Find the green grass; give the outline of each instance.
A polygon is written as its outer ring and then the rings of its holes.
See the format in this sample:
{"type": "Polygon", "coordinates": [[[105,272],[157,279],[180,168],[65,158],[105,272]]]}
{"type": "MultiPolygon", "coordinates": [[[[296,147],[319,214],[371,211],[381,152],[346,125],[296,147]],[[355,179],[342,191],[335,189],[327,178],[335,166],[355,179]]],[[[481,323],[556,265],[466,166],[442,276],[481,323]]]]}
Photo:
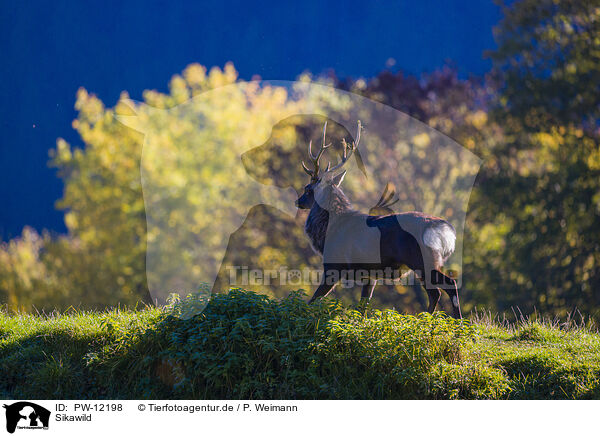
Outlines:
{"type": "Polygon", "coordinates": [[[299,292],[280,301],[242,290],[233,290],[226,294],[215,295],[201,315],[185,320],[170,316],[198,303],[190,298],[175,302],[168,309],[118,310],[103,313],[79,312],[45,315],[0,313],[0,396],[7,398],[29,398],[102,399],[106,398],[203,399],[471,399],[478,398],[503,399],[600,398],[600,335],[590,326],[523,320],[513,324],[478,315],[460,322],[441,313],[412,316],[390,311],[370,311],[365,315],[330,299],[309,307],[299,292]]]}

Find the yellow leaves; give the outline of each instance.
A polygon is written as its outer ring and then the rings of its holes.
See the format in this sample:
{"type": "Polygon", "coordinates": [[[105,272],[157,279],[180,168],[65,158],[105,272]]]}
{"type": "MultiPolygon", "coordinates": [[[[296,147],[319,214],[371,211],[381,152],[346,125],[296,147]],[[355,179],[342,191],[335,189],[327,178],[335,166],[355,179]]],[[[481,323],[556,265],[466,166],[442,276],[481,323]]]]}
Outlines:
{"type": "Polygon", "coordinates": [[[183,75],[188,85],[192,88],[199,88],[204,85],[206,78],[206,68],[198,63],[191,64],[184,70],[183,75]]]}
{"type": "Polygon", "coordinates": [[[103,167],[108,167],[111,165],[112,157],[110,151],[107,147],[100,147],[98,151],[98,156],[100,161],[100,165],[103,167]]]}
{"type": "Polygon", "coordinates": [[[174,75],[169,85],[170,92],[175,104],[181,104],[189,100],[191,96],[189,91],[187,85],[186,81],[179,75],[174,75]]]}
{"type": "Polygon", "coordinates": [[[76,216],[74,212],[69,212],[67,213],[66,213],[64,218],[65,224],[68,230],[71,231],[75,230],[77,227],[78,221],[76,216]]]}
{"type": "Polygon", "coordinates": [[[75,109],[79,111],[79,118],[81,122],[87,122],[93,124],[99,120],[102,116],[105,108],[101,100],[98,99],[94,94],[90,94],[83,88],[79,88],[77,92],[77,97],[75,105],[75,109]]]}
{"type": "Polygon", "coordinates": [[[174,188],[184,188],[186,185],[188,180],[185,174],[183,174],[180,172],[172,172],[170,175],[169,179],[167,180],[167,184],[174,188]]]}
{"type": "Polygon", "coordinates": [[[598,263],[599,256],[595,253],[590,253],[587,257],[584,263],[578,272],[582,275],[581,279],[586,282],[590,277],[590,273],[594,271],[594,269],[598,263]]]}
{"type": "Polygon", "coordinates": [[[148,105],[160,109],[164,109],[169,107],[169,101],[168,103],[169,96],[161,93],[155,90],[146,90],[142,93],[144,101],[148,105]]]}
{"type": "Polygon", "coordinates": [[[457,166],[453,166],[450,170],[449,175],[449,179],[451,180],[455,180],[463,175],[469,171],[467,170],[473,170],[469,168],[466,170],[457,166]]]}
{"type": "Polygon", "coordinates": [[[488,120],[488,118],[487,113],[482,110],[479,110],[474,112],[467,115],[466,118],[467,122],[470,122],[475,128],[480,129],[484,127],[488,120]]]}
{"type": "Polygon", "coordinates": [[[497,222],[485,224],[479,229],[478,236],[479,240],[488,251],[499,251],[503,249],[506,243],[505,236],[509,232],[511,227],[508,222],[499,216],[497,222]]]}
{"type": "Polygon", "coordinates": [[[312,81],[312,77],[310,73],[304,72],[306,73],[302,73],[298,78],[298,81],[302,83],[309,83],[312,81]]]}
{"type": "Polygon", "coordinates": [[[540,132],[533,135],[534,140],[538,142],[541,146],[553,150],[557,150],[562,140],[561,136],[545,132],[540,132]]]}
{"type": "Polygon", "coordinates": [[[230,83],[235,83],[238,77],[238,74],[232,62],[227,62],[224,69],[224,75],[227,81],[227,83],[232,84],[230,83]]]}
{"type": "Polygon", "coordinates": [[[574,75],[577,73],[577,65],[574,63],[569,63],[565,66],[565,70],[567,74],[574,75]]]}
{"type": "Polygon", "coordinates": [[[600,213],[600,191],[599,191],[593,196],[592,201],[594,206],[595,204],[596,212],[596,213],[600,213]]]}
{"type": "Polygon", "coordinates": [[[75,108],[77,110],[81,110],[81,109],[85,103],[89,98],[90,97],[86,89],[82,87],[80,87],[77,91],[76,95],[76,99],[75,108]]]}
{"type": "Polygon", "coordinates": [[[366,89],[367,84],[365,80],[362,78],[357,79],[354,84],[357,90],[362,90],[366,89]]]}
{"type": "Polygon", "coordinates": [[[237,73],[235,69],[231,63],[227,63],[223,71],[217,67],[212,67],[209,73],[208,80],[209,88],[213,89],[224,86],[230,84],[235,83],[237,77],[237,73]]]}
{"type": "Polygon", "coordinates": [[[413,136],[412,141],[414,145],[420,148],[422,148],[426,147],[430,144],[431,140],[428,134],[424,132],[413,136]]]}
{"type": "Polygon", "coordinates": [[[137,115],[135,106],[133,108],[133,102],[129,98],[128,94],[126,92],[122,92],[120,97],[114,109],[114,113],[119,116],[124,116],[128,117],[137,115]]]}
{"type": "Polygon", "coordinates": [[[282,105],[286,103],[287,97],[288,96],[287,91],[285,88],[276,88],[273,93],[273,99],[276,104],[281,106],[282,105]]]}
{"type": "Polygon", "coordinates": [[[280,250],[270,247],[266,247],[260,251],[259,257],[257,262],[262,265],[286,265],[288,260],[286,257],[285,253],[280,250]]]}
{"type": "Polygon", "coordinates": [[[41,285],[46,280],[47,272],[45,265],[40,260],[40,254],[42,248],[48,237],[39,235],[33,228],[25,227],[22,232],[21,237],[14,239],[7,243],[0,243],[0,289],[8,293],[8,303],[14,307],[18,304],[21,305],[30,305],[32,295],[37,285],[41,285]]]}
{"type": "MultiPolygon", "coordinates": [[[[174,75],[169,84],[170,93],[170,97],[173,101],[167,106],[169,107],[187,102],[191,98],[205,91],[218,88],[227,85],[235,83],[239,76],[232,63],[227,63],[222,70],[217,67],[212,67],[207,76],[205,67],[196,63],[190,65],[183,71],[182,75],[174,75]]],[[[154,101],[162,99],[160,94],[155,91],[144,95],[147,102],[151,104],[154,101]]],[[[154,105],[158,107],[165,107],[161,105],[154,105]]]]}
{"type": "Polygon", "coordinates": [[[72,155],[70,147],[68,143],[64,139],[60,138],[57,141],[57,148],[50,153],[56,158],[56,159],[62,163],[67,163],[71,161],[72,155]]]}
{"type": "Polygon", "coordinates": [[[586,163],[590,170],[591,170],[595,171],[600,170],[600,148],[596,146],[596,149],[591,151],[588,155],[586,159],[586,163]]]}

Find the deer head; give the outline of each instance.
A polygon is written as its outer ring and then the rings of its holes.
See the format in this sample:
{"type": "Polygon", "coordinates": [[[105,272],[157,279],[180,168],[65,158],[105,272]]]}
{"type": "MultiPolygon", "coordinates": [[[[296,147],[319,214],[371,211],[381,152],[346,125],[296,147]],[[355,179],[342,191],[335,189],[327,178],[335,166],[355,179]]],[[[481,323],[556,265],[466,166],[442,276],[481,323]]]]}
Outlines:
{"type": "Polygon", "coordinates": [[[306,173],[310,176],[310,182],[305,186],[303,194],[296,200],[296,206],[302,209],[310,209],[313,205],[315,201],[315,196],[317,192],[322,191],[322,188],[329,186],[339,187],[346,173],[346,170],[336,175],[335,172],[343,167],[358,147],[362,128],[361,122],[358,120],[358,127],[355,141],[350,144],[347,143],[345,139],[342,139],[343,153],[342,159],[339,163],[332,167],[330,161],[324,172],[320,174],[320,160],[326,149],[333,144],[326,144],[326,137],[327,121],[324,125],[323,132],[322,143],[316,155],[312,152],[312,141],[309,142],[308,151],[310,161],[314,169],[310,169],[302,160],[302,167],[306,173]]]}

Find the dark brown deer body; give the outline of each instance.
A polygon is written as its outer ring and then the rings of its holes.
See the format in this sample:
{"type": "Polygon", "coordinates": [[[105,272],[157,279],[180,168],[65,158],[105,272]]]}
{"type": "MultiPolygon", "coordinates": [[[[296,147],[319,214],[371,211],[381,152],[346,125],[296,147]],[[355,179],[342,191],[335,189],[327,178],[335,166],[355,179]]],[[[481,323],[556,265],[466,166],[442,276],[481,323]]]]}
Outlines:
{"type": "Polygon", "coordinates": [[[321,283],[309,302],[328,295],[343,277],[351,276],[354,281],[363,285],[361,299],[369,301],[378,279],[398,279],[401,267],[407,267],[414,271],[425,287],[429,298],[429,313],[435,310],[443,288],[450,297],[456,319],[461,317],[456,281],[441,272],[443,265],[454,251],[456,235],[454,228],[444,219],[417,212],[387,214],[395,192],[388,186],[372,212],[382,211],[386,214],[372,216],[356,211],[340,188],[345,172],[334,176],[334,171],[342,167],[357,146],[360,136],[360,124],[356,142],[349,146],[344,143],[344,156],[341,163],[319,175],[319,160],[325,148],[325,125],[322,146],[317,156],[310,155],[315,168],[312,172],[303,164],[305,171],[311,175],[311,180],[296,203],[299,208],[310,209],[305,228],[314,250],[323,256],[323,274],[321,283]]]}

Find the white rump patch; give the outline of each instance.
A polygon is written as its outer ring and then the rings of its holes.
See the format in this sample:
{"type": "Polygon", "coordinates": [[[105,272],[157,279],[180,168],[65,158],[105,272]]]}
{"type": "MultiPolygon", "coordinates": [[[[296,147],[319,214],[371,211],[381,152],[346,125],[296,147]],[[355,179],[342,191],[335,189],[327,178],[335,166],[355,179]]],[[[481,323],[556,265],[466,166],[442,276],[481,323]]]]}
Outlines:
{"type": "Polygon", "coordinates": [[[448,224],[443,223],[429,227],[424,231],[423,238],[424,244],[431,249],[440,253],[444,259],[448,258],[455,250],[455,246],[456,236],[454,230],[448,224]]]}

